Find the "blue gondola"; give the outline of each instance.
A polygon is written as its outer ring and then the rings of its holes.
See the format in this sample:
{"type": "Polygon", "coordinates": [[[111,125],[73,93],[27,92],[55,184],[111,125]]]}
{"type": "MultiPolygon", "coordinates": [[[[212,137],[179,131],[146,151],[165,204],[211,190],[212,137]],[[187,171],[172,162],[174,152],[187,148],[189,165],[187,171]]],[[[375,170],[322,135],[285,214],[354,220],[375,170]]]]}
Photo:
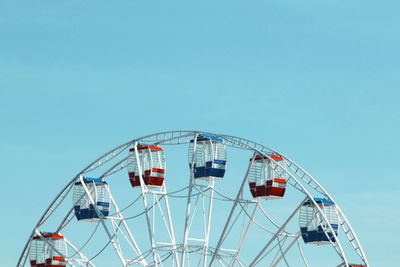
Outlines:
{"type": "Polygon", "coordinates": [[[316,244],[320,245],[323,244],[329,244],[331,240],[331,242],[336,242],[336,238],[338,230],[338,216],[337,218],[335,203],[325,198],[313,198],[322,211],[328,220],[328,222],[323,221],[322,219],[317,217],[318,216],[317,208],[314,206],[312,201],[308,200],[304,202],[300,210],[300,214],[299,218],[302,237],[305,243],[316,244]],[[329,223],[333,231],[329,227],[329,223]]]}
{"type": "Polygon", "coordinates": [[[214,178],[221,179],[224,177],[226,165],[226,146],[221,138],[213,135],[203,134],[197,136],[196,141],[196,148],[194,152],[194,148],[195,141],[193,138],[190,142],[189,151],[189,165],[192,170],[193,169],[194,178],[207,180],[212,177],[214,178]],[[192,169],[193,153],[194,153],[194,164],[192,169]]]}
{"type": "MultiPolygon", "coordinates": [[[[83,181],[87,188],[89,192],[91,197],[96,204],[95,205],[97,209],[101,216],[105,217],[109,215],[110,197],[109,193],[106,189],[107,183],[98,178],[83,177],[83,181]]],[[[91,202],[80,180],[75,183],[73,199],[74,203],[74,209],[76,217],[80,222],[80,220],[87,221],[97,221],[99,218],[94,206],[91,202]]]]}

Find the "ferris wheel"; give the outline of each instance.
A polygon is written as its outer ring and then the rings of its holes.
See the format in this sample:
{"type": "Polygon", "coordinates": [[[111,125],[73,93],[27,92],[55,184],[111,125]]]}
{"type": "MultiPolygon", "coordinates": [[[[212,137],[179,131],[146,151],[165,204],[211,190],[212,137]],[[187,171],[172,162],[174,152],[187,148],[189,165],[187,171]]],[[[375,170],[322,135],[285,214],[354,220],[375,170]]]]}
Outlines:
{"type": "Polygon", "coordinates": [[[333,266],[354,267],[369,266],[365,255],[357,236],[337,203],[315,178],[288,157],[255,142],[234,136],[197,131],[168,131],[134,139],[113,149],[95,160],[71,179],[51,203],[34,227],[19,258],[17,266],[46,267],[75,266],[271,266],[333,266]]]}

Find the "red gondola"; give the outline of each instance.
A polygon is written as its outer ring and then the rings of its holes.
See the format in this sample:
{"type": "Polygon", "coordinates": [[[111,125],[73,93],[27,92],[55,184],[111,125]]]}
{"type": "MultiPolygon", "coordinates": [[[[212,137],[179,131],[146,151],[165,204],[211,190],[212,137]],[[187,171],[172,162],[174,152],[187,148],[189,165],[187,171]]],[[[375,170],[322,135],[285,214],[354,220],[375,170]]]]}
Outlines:
{"type": "Polygon", "coordinates": [[[153,145],[138,145],[136,149],[138,154],[136,154],[135,148],[131,148],[129,152],[128,164],[127,168],[128,168],[129,179],[132,187],[140,186],[139,166],[142,172],[142,178],[145,185],[151,187],[160,187],[163,185],[165,172],[165,159],[163,150],[161,147],[153,145]]]}
{"type": "Polygon", "coordinates": [[[31,241],[30,256],[30,261],[31,267],[61,267],[66,266],[67,263],[65,258],[66,254],[66,244],[64,238],[61,234],[57,233],[41,233],[41,235],[37,235],[33,237],[31,241]]]}
{"type": "Polygon", "coordinates": [[[254,199],[255,198],[262,198],[266,199],[281,198],[284,196],[286,185],[286,174],[283,168],[276,163],[279,162],[282,166],[284,158],[279,155],[272,155],[266,156],[256,155],[255,157],[250,159],[251,164],[248,178],[249,182],[250,191],[254,199]]]}

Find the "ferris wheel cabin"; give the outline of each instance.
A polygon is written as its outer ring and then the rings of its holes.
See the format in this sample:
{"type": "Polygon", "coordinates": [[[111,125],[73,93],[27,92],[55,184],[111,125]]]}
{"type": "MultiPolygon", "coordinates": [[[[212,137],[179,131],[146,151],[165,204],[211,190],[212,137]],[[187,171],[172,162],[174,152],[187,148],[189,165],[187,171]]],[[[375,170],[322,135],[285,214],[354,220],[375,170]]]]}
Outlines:
{"type": "Polygon", "coordinates": [[[207,180],[213,178],[221,179],[224,177],[226,166],[226,146],[221,138],[213,135],[205,135],[198,135],[197,138],[190,141],[189,152],[188,150],[189,165],[193,173],[195,179],[200,179],[207,180]],[[191,167],[193,162],[193,168],[191,167]]]}
{"type": "Polygon", "coordinates": [[[250,191],[253,197],[257,199],[272,199],[281,198],[285,195],[286,183],[285,173],[283,169],[270,159],[271,158],[277,162],[283,161],[285,159],[279,155],[270,155],[269,158],[266,156],[256,155],[255,157],[250,159],[250,164],[249,175],[248,179],[249,183],[250,191]]]}
{"type": "Polygon", "coordinates": [[[142,178],[145,185],[149,187],[160,187],[164,184],[165,168],[165,157],[163,149],[159,146],[151,145],[138,145],[136,149],[132,147],[129,151],[128,166],[128,173],[130,182],[132,187],[136,187],[140,186],[140,182],[139,169],[142,173],[142,178]],[[137,149],[137,155],[135,154],[137,149]]]}
{"type": "Polygon", "coordinates": [[[103,181],[98,178],[94,178],[84,177],[76,182],[74,186],[73,197],[74,209],[76,218],[80,221],[95,221],[99,220],[99,215],[105,217],[109,215],[110,197],[109,191],[107,189],[107,182],[103,181]]]}
{"type": "Polygon", "coordinates": [[[65,258],[67,253],[66,244],[64,238],[61,234],[57,233],[42,233],[33,237],[31,241],[29,257],[31,267],[61,267],[66,266],[66,260],[65,258]]]}
{"type": "Polygon", "coordinates": [[[338,230],[338,217],[336,211],[335,203],[325,198],[313,198],[322,211],[327,218],[328,222],[324,221],[317,209],[310,200],[305,201],[300,209],[299,218],[300,228],[303,240],[306,243],[321,245],[324,244],[328,244],[331,242],[336,242],[336,238],[338,230]],[[333,233],[329,226],[329,224],[333,230],[333,233]]]}

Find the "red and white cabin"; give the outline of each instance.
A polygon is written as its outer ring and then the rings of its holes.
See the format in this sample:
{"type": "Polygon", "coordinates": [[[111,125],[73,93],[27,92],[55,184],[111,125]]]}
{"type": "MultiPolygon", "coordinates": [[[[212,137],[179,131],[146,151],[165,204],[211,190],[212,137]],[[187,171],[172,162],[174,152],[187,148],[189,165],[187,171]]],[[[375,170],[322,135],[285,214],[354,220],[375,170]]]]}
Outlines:
{"type": "Polygon", "coordinates": [[[66,244],[64,238],[65,237],[58,233],[41,233],[41,235],[37,235],[33,237],[31,241],[30,254],[30,261],[31,267],[63,267],[67,265],[66,259],[64,258],[67,254],[66,244]]]}
{"type": "Polygon", "coordinates": [[[134,147],[129,150],[128,166],[127,166],[129,177],[130,182],[133,188],[134,187],[140,186],[139,167],[141,168],[142,174],[142,178],[145,185],[149,187],[160,187],[164,184],[165,168],[165,158],[163,149],[161,147],[153,145],[137,145],[137,150],[138,158],[136,154],[134,147]]]}
{"type": "Polygon", "coordinates": [[[250,167],[248,179],[249,183],[250,191],[253,197],[253,198],[272,199],[277,198],[281,198],[284,196],[286,185],[286,174],[282,167],[278,166],[275,162],[280,162],[284,160],[283,156],[277,155],[269,155],[269,157],[266,156],[256,155],[252,164],[251,163],[253,158],[250,159],[250,167]]]}

